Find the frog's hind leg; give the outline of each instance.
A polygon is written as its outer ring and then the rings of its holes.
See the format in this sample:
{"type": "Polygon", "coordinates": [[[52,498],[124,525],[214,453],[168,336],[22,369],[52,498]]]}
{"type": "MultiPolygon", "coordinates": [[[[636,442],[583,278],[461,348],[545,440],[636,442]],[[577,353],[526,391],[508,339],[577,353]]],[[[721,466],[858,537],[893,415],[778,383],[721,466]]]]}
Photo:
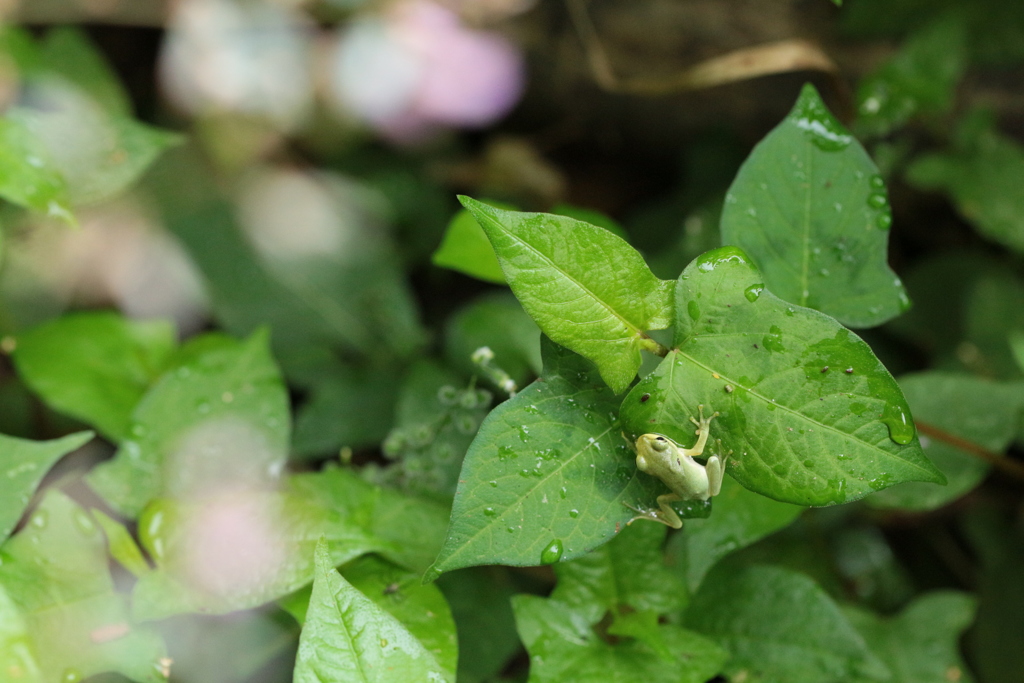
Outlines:
{"type": "Polygon", "coordinates": [[[669,493],[658,496],[657,501],[659,505],[659,509],[643,510],[628,504],[623,501],[624,505],[638,514],[626,523],[628,525],[639,519],[647,520],[661,523],[675,529],[680,529],[683,525],[682,521],[670,503],[681,500],[681,497],[675,493],[669,493]]]}
{"type": "Polygon", "coordinates": [[[720,493],[728,458],[733,454],[731,450],[723,456],[721,455],[722,447],[721,439],[717,439],[717,454],[709,458],[705,467],[708,476],[710,497],[716,496],[720,493]]]}

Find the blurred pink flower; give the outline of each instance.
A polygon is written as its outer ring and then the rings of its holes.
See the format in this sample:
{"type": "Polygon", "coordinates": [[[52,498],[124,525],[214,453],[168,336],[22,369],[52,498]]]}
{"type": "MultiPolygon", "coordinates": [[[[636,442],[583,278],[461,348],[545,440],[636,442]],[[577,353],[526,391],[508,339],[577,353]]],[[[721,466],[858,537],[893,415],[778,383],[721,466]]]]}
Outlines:
{"type": "Polygon", "coordinates": [[[524,76],[521,55],[511,43],[496,33],[466,28],[454,12],[429,0],[403,0],[391,7],[383,16],[361,19],[351,24],[341,37],[331,65],[331,94],[341,108],[369,124],[387,136],[400,141],[412,141],[442,127],[480,127],[488,125],[507,113],[517,102],[523,90],[524,76]]]}

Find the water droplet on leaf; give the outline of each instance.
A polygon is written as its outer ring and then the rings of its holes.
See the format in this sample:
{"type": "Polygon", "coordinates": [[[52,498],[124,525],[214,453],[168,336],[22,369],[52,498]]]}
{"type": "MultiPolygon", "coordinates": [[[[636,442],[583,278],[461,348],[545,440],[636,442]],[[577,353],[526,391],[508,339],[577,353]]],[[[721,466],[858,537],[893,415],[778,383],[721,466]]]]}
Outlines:
{"type": "Polygon", "coordinates": [[[552,539],[542,551],[540,559],[542,565],[552,564],[559,561],[563,552],[563,542],[559,539],[552,539]]]}

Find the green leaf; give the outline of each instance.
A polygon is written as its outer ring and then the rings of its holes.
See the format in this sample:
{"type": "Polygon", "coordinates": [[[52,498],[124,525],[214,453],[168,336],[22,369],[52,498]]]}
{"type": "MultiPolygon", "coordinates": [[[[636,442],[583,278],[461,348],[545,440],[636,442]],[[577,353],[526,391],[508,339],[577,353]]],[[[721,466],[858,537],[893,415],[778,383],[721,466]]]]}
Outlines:
{"type": "MultiPolygon", "coordinates": [[[[98,673],[116,671],[139,683],[157,683],[165,680],[160,662],[165,656],[164,646],[157,634],[148,628],[134,626],[128,618],[127,600],[115,591],[109,571],[103,536],[90,516],[62,493],[51,489],[24,529],[0,548],[0,592],[5,590],[26,628],[25,643],[42,673],[41,681],[80,680],[98,673]]],[[[14,653],[0,650],[0,663],[8,660],[14,653]]],[[[0,623],[12,617],[0,606],[0,623]]]]}
{"type": "Polygon", "coordinates": [[[5,117],[0,119],[0,197],[19,206],[32,209],[73,223],[67,187],[64,178],[56,169],[45,147],[22,122],[5,117]]]}
{"type": "Polygon", "coordinates": [[[397,619],[383,610],[355,588],[333,569],[325,540],[316,546],[316,575],[306,621],[301,634],[294,675],[295,683],[346,683],[360,681],[379,683],[417,681],[454,681],[455,670],[445,666],[397,619]]]}
{"type": "Polygon", "coordinates": [[[688,418],[697,416],[699,405],[720,415],[711,424],[711,439],[722,439],[724,453],[733,452],[726,470],[747,488],[780,501],[804,505],[826,505],[848,502],[901,481],[944,482],[942,475],[922,454],[908,407],[895,381],[861,339],[821,312],[788,305],[765,289],[759,272],[739,249],[725,246],[696,259],[681,275],[676,291],[675,347],[657,369],[636,385],[623,401],[621,414],[626,434],[633,439],[645,432],[661,433],[687,446],[694,440],[688,418]]]}
{"type": "Polygon", "coordinates": [[[271,485],[279,478],[287,454],[289,434],[289,401],[280,374],[269,351],[266,333],[258,333],[243,341],[229,341],[221,337],[210,348],[193,355],[187,346],[176,368],[164,374],[141,400],[132,416],[131,437],[122,443],[114,459],[98,465],[87,477],[89,484],[120,514],[134,519],[148,501],[162,495],[176,496],[199,495],[227,485],[257,487],[271,485]]]}
{"type": "Polygon", "coordinates": [[[85,444],[93,437],[92,432],[81,432],[50,441],[33,441],[0,435],[0,469],[7,475],[0,478],[0,543],[8,537],[25,511],[33,494],[48,471],[61,457],[85,444]]]}
{"type": "MultiPolygon", "coordinates": [[[[418,573],[408,571],[377,557],[371,555],[354,560],[341,568],[340,573],[352,587],[374,602],[380,608],[395,618],[434,655],[440,665],[447,671],[455,671],[458,657],[455,623],[444,596],[436,585],[422,583],[418,573]]],[[[305,622],[311,590],[304,589],[281,603],[301,624],[305,622]]]]}
{"type": "Polygon", "coordinates": [[[665,567],[662,549],[667,529],[664,525],[638,523],[626,527],[609,543],[573,561],[555,565],[558,584],[551,597],[573,607],[595,624],[609,609],[624,613],[631,610],[661,614],[676,612],[684,607],[688,598],[686,587],[676,573],[665,567]]]}
{"type": "Polygon", "coordinates": [[[454,503],[447,539],[428,576],[435,578],[439,573],[467,566],[496,563],[525,566],[575,559],[612,538],[633,515],[624,503],[654,497],[660,482],[641,481],[633,464],[634,458],[621,436],[615,413],[617,401],[611,391],[600,382],[592,363],[545,339],[542,346],[545,362],[542,376],[514,397],[496,407],[484,421],[465,458],[454,503]]]}
{"type": "Polygon", "coordinates": [[[723,243],[741,247],[761,269],[767,287],[786,301],[819,310],[852,327],[872,327],[895,317],[910,306],[902,284],[886,263],[888,230],[893,222],[884,182],[864,149],[826,108],[815,88],[808,83],[787,118],[759,143],[741,168],[726,197],[721,226],[723,243]]]}
{"type": "Polygon", "coordinates": [[[857,93],[859,118],[856,129],[868,135],[883,136],[904,124],[919,113],[945,113],[951,107],[956,86],[967,65],[965,26],[958,16],[945,15],[937,20],[929,22],[909,36],[897,54],[880,68],[861,82],[857,93]]]}
{"type": "Polygon", "coordinates": [[[31,649],[31,642],[24,620],[15,604],[0,584],[0,671],[6,672],[17,679],[18,683],[42,683],[42,674],[31,649]]]}
{"type": "Polygon", "coordinates": [[[919,597],[899,614],[888,618],[880,617],[860,608],[848,607],[843,610],[853,626],[860,632],[870,648],[892,671],[891,683],[932,683],[938,681],[955,681],[969,683],[973,680],[960,654],[959,641],[961,635],[974,619],[976,599],[966,594],[952,591],[937,591],[919,597]]]}
{"type": "Polygon", "coordinates": [[[478,683],[491,680],[501,672],[515,653],[521,649],[510,600],[516,591],[510,580],[509,571],[501,566],[467,568],[446,574],[438,579],[437,585],[443,592],[455,619],[459,641],[459,656],[457,680],[461,683],[478,683]]]}
{"type": "Polygon", "coordinates": [[[470,359],[477,349],[486,346],[494,353],[493,363],[521,386],[527,379],[540,373],[541,367],[539,328],[512,295],[505,291],[482,296],[455,313],[449,320],[445,329],[445,356],[453,366],[468,375],[479,374],[481,369],[470,359]]]}
{"type": "Polygon", "coordinates": [[[144,557],[140,548],[125,526],[119,523],[97,509],[92,509],[90,512],[105,534],[110,555],[114,559],[134,576],[140,578],[150,572],[151,568],[144,557]]]}
{"type": "Polygon", "coordinates": [[[695,590],[718,560],[788,525],[804,510],[800,507],[779,502],[748,490],[727,478],[723,483],[720,495],[714,498],[713,514],[705,519],[690,519],[685,524],[685,532],[673,536],[670,543],[679,545],[685,559],[685,577],[690,590],[695,590]]]}
{"type": "MultiPolygon", "coordinates": [[[[901,378],[900,384],[918,420],[954,436],[1000,454],[1007,448],[1015,435],[1024,396],[1019,387],[969,376],[942,372],[928,372],[901,378]]],[[[867,502],[875,507],[932,510],[959,498],[979,484],[992,466],[979,457],[933,435],[921,438],[924,451],[949,482],[945,488],[913,482],[904,483],[871,496],[867,502]]]]}
{"type": "Polygon", "coordinates": [[[605,230],[574,219],[550,215],[503,211],[466,197],[459,199],[472,212],[490,239],[509,284],[524,308],[551,339],[596,363],[605,382],[618,394],[632,382],[641,363],[640,349],[656,346],[644,332],[666,328],[671,322],[670,283],[656,278],[638,253],[623,240],[605,230]]]}
{"type": "Polygon", "coordinates": [[[907,169],[906,178],[913,185],[923,189],[943,191],[950,196],[956,208],[983,236],[996,241],[1018,252],[1024,252],[1024,149],[1017,142],[989,129],[948,151],[920,156],[907,169]]]}
{"type": "Polygon", "coordinates": [[[392,423],[399,380],[395,369],[389,366],[369,368],[351,365],[333,364],[322,369],[322,375],[310,387],[310,397],[297,411],[292,447],[297,456],[306,457],[337,454],[341,447],[361,448],[379,444],[387,434],[392,423]]]}
{"type": "Polygon", "coordinates": [[[175,333],[171,324],[163,321],[142,322],[132,321],[114,313],[101,312],[66,315],[18,336],[13,358],[17,371],[26,384],[52,408],[88,423],[116,443],[127,439],[132,413],[147,389],[164,370],[175,347],[175,333]]]}
{"type": "Polygon", "coordinates": [[[776,567],[753,566],[734,571],[723,571],[710,574],[693,598],[685,616],[685,625],[716,641],[733,655],[725,668],[728,678],[769,683],[843,683],[859,679],[886,680],[889,674],[886,666],[870,652],[862,636],[853,628],[840,609],[817,585],[806,576],[776,567]]]}
{"type": "MultiPolygon", "coordinates": [[[[481,280],[498,284],[506,284],[506,280],[494,251],[483,229],[468,209],[460,209],[453,217],[447,226],[442,242],[432,257],[433,265],[451,269],[481,280]]],[[[488,200],[485,204],[502,209],[513,209],[512,205],[488,200]]]]}
{"type": "MultiPolygon", "coordinates": [[[[563,203],[559,203],[550,209],[552,214],[564,216],[602,228],[627,241],[629,237],[623,228],[618,222],[601,212],[595,210],[563,203]]],[[[498,208],[512,208],[510,207],[498,206],[498,208]]]]}
{"type": "Polygon", "coordinates": [[[530,654],[530,683],[560,683],[567,680],[576,683],[603,683],[609,681],[656,681],[670,683],[703,683],[719,673],[728,656],[726,652],[701,635],[670,624],[658,626],[664,647],[663,656],[642,641],[627,637],[612,645],[599,636],[585,611],[553,599],[546,599],[530,595],[517,595],[512,600],[519,632],[530,654]]]}
{"type": "Polygon", "coordinates": [[[83,90],[106,111],[113,115],[130,116],[132,111],[130,98],[110,65],[84,32],[77,27],[59,26],[49,30],[41,42],[40,57],[42,64],[37,67],[48,75],[54,74],[64,78],[83,90]]]}
{"type": "Polygon", "coordinates": [[[66,182],[70,201],[74,204],[94,204],[113,197],[135,182],[160,154],[181,141],[181,136],[149,126],[124,116],[112,116],[101,108],[87,93],[69,84],[56,81],[43,81],[33,91],[35,99],[29,104],[11,109],[8,113],[10,119],[20,122],[45,148],[54,168],[66,182]]]}

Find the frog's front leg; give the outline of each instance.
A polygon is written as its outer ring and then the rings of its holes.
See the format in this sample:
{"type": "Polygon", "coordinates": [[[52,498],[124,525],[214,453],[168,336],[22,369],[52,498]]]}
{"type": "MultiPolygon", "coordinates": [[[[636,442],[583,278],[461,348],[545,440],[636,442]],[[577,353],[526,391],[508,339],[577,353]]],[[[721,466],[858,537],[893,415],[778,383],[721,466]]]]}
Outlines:
{"type": "Polygon", "coordinates": [[[703,411],[703,405],[698,405],[699,420],[690,417],[691,422],[697,425],[698,429],[696,433],[698,437],[696,444],[690,449],[682,448],[683,454],[693,457],[702,455],[710,433],[709,427],[712,420],[719,415],[718,411],[705,418],[703,411]]]}
{"type": "Polygon", "coordinates": [[[643,510],[624,503],[629,508],[638,514],[626,523],[629,525],[639,519],[648,520],[658,522],[675,529],[682,529],[683,523],[676,511],[672,508],[671,503],[682,499],[677,493],[667,493],[657,497],[657,501],[659,505],[659,510],[643,510]]]}

